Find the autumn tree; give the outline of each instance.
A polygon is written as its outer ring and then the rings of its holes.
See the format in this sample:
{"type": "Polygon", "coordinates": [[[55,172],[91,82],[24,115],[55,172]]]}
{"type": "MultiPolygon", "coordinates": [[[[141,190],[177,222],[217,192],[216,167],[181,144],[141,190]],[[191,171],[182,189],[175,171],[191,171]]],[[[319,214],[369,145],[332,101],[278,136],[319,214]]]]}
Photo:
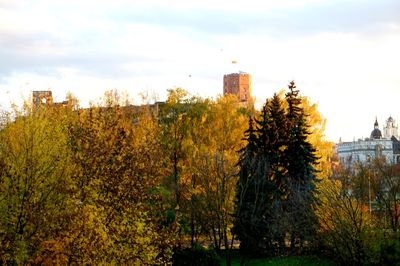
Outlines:
{"type": "Polygon", "coordinates": [[[166,102],[162,107],[160,111],[160,119],[162,147],[166,160],[166,168],[164,184],[168,190],[172,192],[173,196],[170,206],[169,214],[172,219],[179,223],[179,240],[178,245],[181,245],[181,239],[185,231],[190,231],[192,246],[196,237],[195,222],[197,213],[195,205],[197,201],[196,190],[196,174],[190,166],[191,158],[196,151],[194,148],[194,144],[202,141],[198,133],[196,126],[201,126],[201,121],[206,105],[202,102],[203,100],[197,97],[190,97],[187,91],[180,88],[168,90],[168,97],[166,102]],[[187,230],[188,223],[190,228],[187,230]]]}
{"type": "Polygon", "coordinates": [[[391,164],[380,158],[378,158],[372,162],[370,170],[368,189],[371,190],[368,196],[376,201],[376,205],[380,212],[379,216],[383,218],[382,220],[387,224],[383,225],[384,229],[386,227],[390,228],[393,232],[397,233],[400,229],[400,164],[391,164]]]}
{"type": "Polygon", "coordinates": [[[165,264],[170,262],[175,238],[174,224],[168,221],[166,211],[168,204],[164,199],[164,194],[161,182],[165,175],[164,158],[159,131],[158,120],[150,108],[139,108],[132,106],[121,106],[117,92],[106,93],[103,103],[86,109],[78,109],[74,103],[66,107],[50,105],[33,108],[28,106],[21,112],[15,114],[13,119],[6,119],[0,132],[0,214],[0,256],[3,263],[20,264],[60,265],[73,264],[125,264],[146,265],[165,264]]]}
{"type": "Polygon", "coordinates": [[[213,242],[216,249],[220,250],[223,244],[227,250],[232,242],[228,241],[232,219],[234,191],[238,169],[236,165],[238,157],[237,151],[242,147],[241,133],[244,129],[245,117],[236,98],[232,96],[224,96],[215,100],[205,99],[190,96],[178,89],[170,92],[171,94],[166,104],[162,109],[161,117],[164,143],[171,167],[171,181],[175,197],[179,203],[177,211],[183,232],[189,233],[192,246],[203,237],[209,237],[213,242]]]}
{"type": "MultiPolygon", "coordinates": [[[[206,231],[213,241],[215,248],[219,251],[223,245],[227,254],[230,248],[232,239],[232,234],[231,230],[233,219],[235,187],[237,181],[238,165],[237,167],[238,155],[237,151],[243,147],[242,134],[246,124],[246,116],[242,114],[238,101],[234,96],[228,95],[220,97],[211,103],[207,113],[203,117],[204,125],[200,130],[203,140],[202,144],[198,146],[198,152],[191,157],[195,163],[194,172],[198,174],[198,187],[201,197],[204,201],[204,207],[201,216],[204,222],[207,222],[206,231]]],[[[229,264],[229,255],[227,258],[229,264]]]]}
{"type": "Polygon", "coordinates": [[[309,141],[315,149],[315,155],[317,159],[318,164],[315,165],[316,173],[315,173],[318,180],[324,179],[328,178],[332,176],[332,159],[334,155],[334,143],[328,140],[325,135],[325,130],[327,121],[318,110],[318,106],[316,103],[312,103],[310,99],[304,96],[300,96],[302,101],[301,100],[301,105],[303,109],[305,115],[304,119],[309,127],[308,130],[310,134],[307,137],[307,141],[309,141]]]}
{"type": "Polygon", "coordinates": [[[77,203],[70,197],[70,193],[74,188],[72,177],[71,156],[67,143],[66,124],[59,120],[60,115],[58,111],[50,106],[45,106],[33,109],[29,104],[25,104],[22,110],[16,110],[12,118],[6,119],[0,132],[0,251],[0,257],[3,264],[19,264],[32,263],[34,258],[39,255],[41,249],[47,240],[65,230],[67,221],[63,219],[71,215],[69,209],[77,203]]]}
{"type": "MultiPolygon", "coordinates": [[[[372,262],[370,256],[374,241],[371,231],[375,225],[366,205],[361,201],[351,196],[342,186],[341,181],[325,179],[321,181],[319,192],[319,203],[316,207],[316,214],[318,218],[319,226],[319,236],[322,248],[332,251],[336,260],[342,264],[349,265],[364,265],[372,262]]],[[[375,236],[375,241],[379,240],[375,236]]]]}
{"type": "MultiPolygon", "coordinates": [[[[167,261],[171,255],[172,234],[170,240],[165,236],[170,233],[169,228],[162,225],[165,218],[162,214],[165,210],[159,192],[164,174],[163,157],[156,118],[149,112],[130,113],[128,108],[120,106],[117,98],[113,95],[108,95],[105,99],[103,106],[94,106],[79,113],[79,121],[71,126],[70,135],[70,144],[74,154],[74,161],[77,166],[77,171],[74,178],[77,184],[77,199],[80,204],[80,211],[93,210],[100,224],[99,229],[104,228],[107,233],[104,237],[104,245],[93,253],[98,255],[98,260],[110,263],[128,263],[153,264],[167,261]]],[[[70,254],[70,261],[85,263],[88,253],[77,253],[70,254]]],[[[78,234],[70,244],[72,249],[83,248],[79,243],[83,243],[82,235],[78,234]]]]}
{"type": "Polygon", "coordinates": [[[187,119],[188,99],[188,93],[184,90],[180,88],[168,90],[168,98],[160,113],[164,148],[168,157],[168,162],[171,167],[169,171],[171,173],[173,190],[175,195],[175,206],[179,207],[181,199],[181,187],[180,174],[182,166],[182,161],[185,156],[183,149],[183,142],[187,135],[189,125],[187,119]]]}

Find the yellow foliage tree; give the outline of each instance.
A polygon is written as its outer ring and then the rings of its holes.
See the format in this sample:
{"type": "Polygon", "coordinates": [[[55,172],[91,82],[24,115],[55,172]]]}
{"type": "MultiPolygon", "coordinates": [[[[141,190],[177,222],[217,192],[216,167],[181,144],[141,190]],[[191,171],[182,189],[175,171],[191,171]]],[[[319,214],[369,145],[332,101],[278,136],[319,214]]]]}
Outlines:
{"type": "Polygon", "coordinates": [[[12,119],[7,119],[0,132],[0,251],[0,258],[3,263],[10,263],[23,264],[38,255],[42,242],[48,240],[49,236],[56,235],[65,228],[65,222],[62,218],[68,215],[71,204],[70,193],[75,187],[71,178],[72,169],[70,152],[67,143],[66,124],[59,121],[61,112],[50,107],[45,107],[34,109],[27,103],[21,111],[15,110],[12,119]]]}
{"type": "MultiPolygon", "coordinates": [[[[74,178],[78,186],[77,198],[82,207],[89,206],[95,210],[97,219],[106,229],[107,235],[103,245],[93,252],[99,255],[98,260],[118,264],[151,265],[169,261],[174,237],[168,227],[164,227],[160,224],[164,218],[159,214],[163,212],[160,195],[156,192],[164,175],[163,160],[163,155],[160,144],[157,121],[151,112],[119,106],[115,93],[106,95],[103,106],[95,106],[80,112],[78,124],[71,125],[71,145],[74,152],[74,161],[77,167],[77,171],[74,178]],[[170,235],[170,240],[163,240],[166,235],[170,235]]],[[[77,258],[78,263],[85,262],[87,258],[77,258]]],[[[94,256],[89,252],[84,252],[84,256],[94,256]]]]}

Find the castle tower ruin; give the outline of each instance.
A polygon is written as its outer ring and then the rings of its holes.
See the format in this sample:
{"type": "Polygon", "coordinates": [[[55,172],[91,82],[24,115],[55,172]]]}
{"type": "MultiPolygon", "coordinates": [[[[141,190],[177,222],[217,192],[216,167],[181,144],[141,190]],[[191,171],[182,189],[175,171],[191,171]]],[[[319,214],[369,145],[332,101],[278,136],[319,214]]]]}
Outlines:
{"type": "Polygon", "coordinates": [[[243,72],[238,72],[240,73],[235,73],[224,75],[223,83],[223,93],[224,95],[229,94],[233,94],[237,96],[240,102],[245,103],[246,103],[250,102],[252,98],[251,93],[252,92],[251,75],[247,73],[243,72]]]}
{"type": "Polygon", "coordinates": [[[52,104],[53,102],[52,91],[33,91],[32,94],[32,101],[34,106],[37,107],[44,105],[52,104]]]}

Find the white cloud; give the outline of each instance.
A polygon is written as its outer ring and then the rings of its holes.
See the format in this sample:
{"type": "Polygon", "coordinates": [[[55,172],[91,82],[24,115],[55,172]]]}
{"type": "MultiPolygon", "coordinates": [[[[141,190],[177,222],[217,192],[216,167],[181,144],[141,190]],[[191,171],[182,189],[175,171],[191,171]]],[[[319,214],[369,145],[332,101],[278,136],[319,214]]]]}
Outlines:
{"type": "MultiPolygon", "coordinates": [[[[110,8],[123,6],[132,8],[155,7],[167,7],[177,9],[193,9],[206,7],[212,9],[235,10],[256,10],[261,8],[266,10],[280,8],[292,8],[305,6],[328,1],[324,0],[279,0],[281,1],[269,0],[260,1],[258,0],[250,0],[246,1],[240,0],[206,0],[198,1],[176,0],[164,1],[166,0],[129,1],[130,0],[102,1],[93,1],[85,1],[88,6],[92,4],[100,5],[104,8],[110,8]]],[[[73,1],[69,1],[71,5],[81,4],[83,1],[75,0],[73,1]]]]}

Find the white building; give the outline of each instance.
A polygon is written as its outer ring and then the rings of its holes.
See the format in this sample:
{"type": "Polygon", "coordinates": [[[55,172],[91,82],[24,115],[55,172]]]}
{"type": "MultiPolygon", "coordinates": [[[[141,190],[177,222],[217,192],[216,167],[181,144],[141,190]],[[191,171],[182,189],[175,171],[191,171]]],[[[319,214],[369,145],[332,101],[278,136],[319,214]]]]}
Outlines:
{"type": "Polygon", "coordinates": [[[370,162],[375,158],[385,158],[387,162],[392,164],[396,163],[400,163],[400,143],[398,140],[398,127],[392,117],[389,117],[386,121],[386,125],[384,128],[384,132],[383,137],[376,118],[374,125],[374,128],[369,138],[359,140],[351,142],[342,142],[340,141],[337,147],[338,156],[341,164],[348,166],[356,162],[366,163],[370,162]]]}

